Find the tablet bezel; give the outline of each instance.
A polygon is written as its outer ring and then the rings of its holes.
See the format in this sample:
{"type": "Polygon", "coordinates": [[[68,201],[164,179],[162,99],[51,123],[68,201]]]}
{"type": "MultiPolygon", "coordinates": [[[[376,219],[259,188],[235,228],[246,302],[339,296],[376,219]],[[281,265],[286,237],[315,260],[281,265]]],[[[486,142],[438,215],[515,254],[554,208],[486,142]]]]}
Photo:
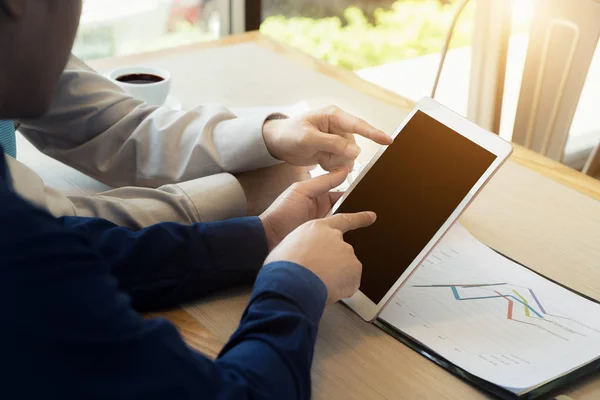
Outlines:
{"type": "MultiPolygon", "coordinates": [[[[385,306],[433,249],[452,225],[460,216],[471,202],[513,152],[512,145],[498,136],[480,127],[435,101],[430,98],[422,98],[395,131],[391,137],[395,138],[401,132],[416,113],[420,111],[450,128],[459,134],[494,154],[497,158],[480,178],[457,207],[407,269],[393,285],[380,302],[376,304],[360,291],[350,298],[341,300],[368,322],[374,320],[385,306]]],[[[328,216],[335,214],[344,201],[385,151],[388,147],[383,147],[372,159],[329,212],[328,216]]]]}

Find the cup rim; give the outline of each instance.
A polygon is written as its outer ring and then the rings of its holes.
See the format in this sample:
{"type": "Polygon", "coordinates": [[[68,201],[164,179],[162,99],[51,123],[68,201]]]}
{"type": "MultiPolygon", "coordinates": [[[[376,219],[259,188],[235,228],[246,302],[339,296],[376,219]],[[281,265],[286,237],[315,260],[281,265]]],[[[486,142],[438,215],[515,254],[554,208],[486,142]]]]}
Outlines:
{"type": "Polygon", "coordinates": [[[138,87],[142,86],[149,87],[154,86],[163,85],[171,81],[171,76],[170,72],[165,69],[143,66],[130,66],[128,67],[124,67],[116,68],[110,71],[107,75],[108,78],[119,85],[126,86],[138,87]],[[144,84],[142,85],[129,83],[116,80],[120,76],[131,74],[135,74],[133,73],[153,74],[163,78],[163,81],[144,84]]]}

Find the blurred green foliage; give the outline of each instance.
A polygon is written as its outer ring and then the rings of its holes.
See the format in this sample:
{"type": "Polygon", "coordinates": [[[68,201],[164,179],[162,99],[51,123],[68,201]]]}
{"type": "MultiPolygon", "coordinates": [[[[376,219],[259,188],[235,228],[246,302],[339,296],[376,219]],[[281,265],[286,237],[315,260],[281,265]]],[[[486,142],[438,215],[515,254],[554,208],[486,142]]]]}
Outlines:
{"type": "MultiPolygon", "coordinates": [[[[334,65],[355,70],[420,56],[441,51],[449,25],[456,11],[456,3],[443,4],[436,0],[398,0],[388,9],[377,9],[374,13],[374,23],[370,22],[361,9],[357,7],[349,7],[344,12],[344,18],[333,17],[318,19],[295,17],[274,16],[267,18],[261,27],[261,33],[289,44],[334,65]]],[[[474,7],[469,6],[463,14],[457,26],[452,43],[452,48],[471,44],[474,7]]]]}

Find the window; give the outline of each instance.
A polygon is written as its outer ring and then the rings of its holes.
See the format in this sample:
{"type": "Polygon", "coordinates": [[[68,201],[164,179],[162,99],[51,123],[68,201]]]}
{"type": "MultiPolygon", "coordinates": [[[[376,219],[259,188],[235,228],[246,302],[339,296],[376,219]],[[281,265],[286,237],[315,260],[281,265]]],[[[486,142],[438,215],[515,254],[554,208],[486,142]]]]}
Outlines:
{"type": "Polygon", "coordinates": [[[73,52],[79,57],[87,60],[149,51],[215,39],[221,34],[221,21],[220,4],[219,0],[84,0],[81,22],[73,52]]]}
{"type": "Polygon", "coordinates": [[[506,77],[505,78],[501,120],[500,129],[500,136],[508,140],[511,139],[514,126],[525,63],[528,48],[529,36],[534,9],[534,4],[533,0],[522,0],[519,2],[515,2],[513,6],[513,21],[512,32],[509,44],[507,59],[506,77]]]}
{"type": "MultiPolygon", "coordinates": [[[[430,94],[447,32],[459,4],[457,0],[339,0],[326,2],[318,0],[263,0],[263,15],[266,19],[261,26],[262,33],[285,42],[334,65],[354,71],[363,78],[415,101],[430,94]]],[[[470,4],[464,12],[457,26],[438,93],[437,100],[466,115],[469,82],[474,9],[474,4],[470,4]]]]}
{"type": "MultiPolygon", "coordinates": [[[[440,59],[440,55],[448,29],[461,0],[337,0],[333,1],[307,0],[262,0],[264,19],[261,32],[277,40],[283,41],[331,64],[354,71],[361,77],[414,101],[430,94],[440,59]]],[[[473,49],[473,30],[476,23],[480,26],[500,18],[494,11],[507,6],[500,0],[471,0],[457,24],[437,93],[436,99],[463,115],[467,116],[470,83],[481,71],[471,71],[475,56],[480,59],[487,43],[480,40],[473,49]],[[487,11],[477,12],[479,5],[487,5],[487,11]]],[[[499,134],[508,140],[512,137],[528,46],[531,24],[536,12],[535,5],[541,3],[534,0],[520,0],[512,2],[512,26],[510,33],[499,134]]],[[[599,46],[586,81],[571,129],[565,152],[564,163],[575,168],[582,167],[590,151],[600,140],[600,121],[596,116],[596,106],[600,101],[600,50],[599,46]]],[[[491,84],[489,72],[484,78],[486,88],[474,87],[480,98],[486,99],[485,93],[491,84]]],[[[501,23],[486,33],[495,35],[501,23]]],[[[486,65],[487,70],[492,72],[497,65],[486,65]]],[[[503,59],[490,59],[492,63],[501,63],[503,59]]],[[[477,103],[487,108],[486,101],[477,103]]]]}
{"type": "MultiPolygon", "coordinates": [[[[500,132],[501,136],[509,140],[512,136],[521,88],[521,85],[529,43],[529,32],[535,11],[535,0],[520,0],[514,3],[512,35],[508,52],[507,65],[500,132]]],[[[597,105],[600,101],[600,46],[598,46],[581,95],[565,149],[563,162],[567,165],[580,170],[584,165],[590,153],[600,140],[600,121],[596,115],[597,105]]]]}
{"type": "Polygon", "coordinates": [[[577,108],[571,128],[565,151],[565,163],[575,168],[582,168],[587,160],[593,148],[600,143],[600,118],[598,118],[598,104],[600,104],[600,44],[596,50],[594,56],[577,108]]]}

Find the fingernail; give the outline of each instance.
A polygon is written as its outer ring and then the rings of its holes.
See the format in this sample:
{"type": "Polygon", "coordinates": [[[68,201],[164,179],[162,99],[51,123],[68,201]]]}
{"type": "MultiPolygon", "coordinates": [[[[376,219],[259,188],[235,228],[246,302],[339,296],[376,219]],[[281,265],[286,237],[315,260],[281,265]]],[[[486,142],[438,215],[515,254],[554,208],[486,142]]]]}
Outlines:
{"type": "Polygon", "coordinates": [[[346,152],[346,156],[350,158],[355,158],[359,155],[361,151],[360,147],[355,144],[351,144],[347,147],[346,152]]]}

